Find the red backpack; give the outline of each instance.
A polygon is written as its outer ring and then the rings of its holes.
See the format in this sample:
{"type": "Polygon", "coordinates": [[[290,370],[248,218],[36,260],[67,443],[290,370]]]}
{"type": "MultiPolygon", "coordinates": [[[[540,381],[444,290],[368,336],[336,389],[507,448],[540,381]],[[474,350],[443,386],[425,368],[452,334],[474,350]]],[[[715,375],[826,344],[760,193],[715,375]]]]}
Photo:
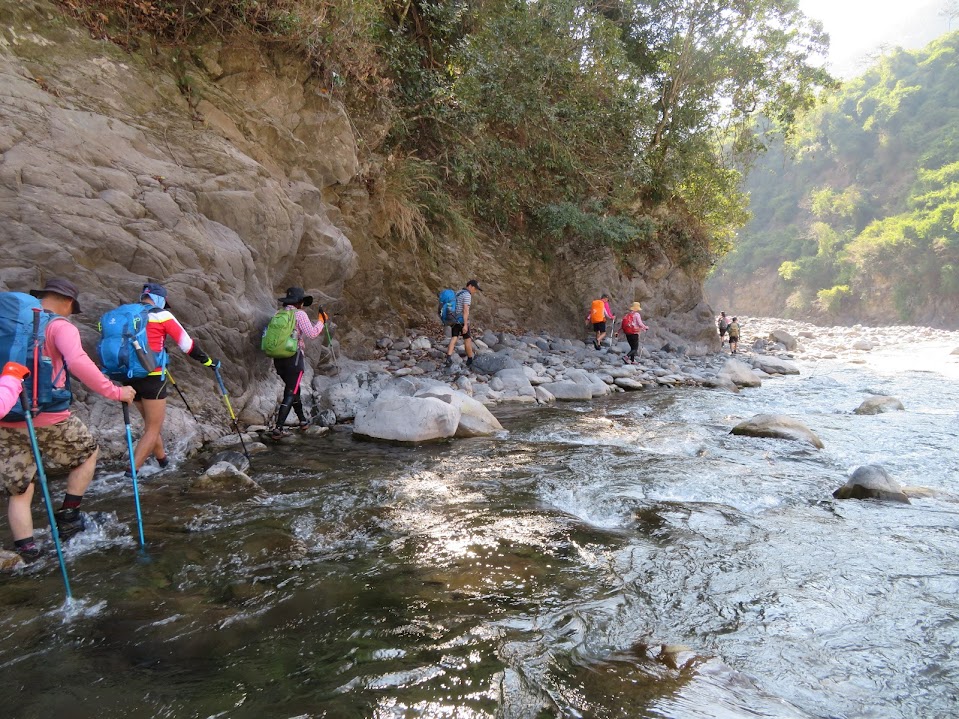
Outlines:
{"type": "Polygon", "coordinates": [[[622,325],[623,333],[632,334],[638,334],[641,330],[641,322],[640,315],[635,312],[630,312],[623,318],[622,325]]]}

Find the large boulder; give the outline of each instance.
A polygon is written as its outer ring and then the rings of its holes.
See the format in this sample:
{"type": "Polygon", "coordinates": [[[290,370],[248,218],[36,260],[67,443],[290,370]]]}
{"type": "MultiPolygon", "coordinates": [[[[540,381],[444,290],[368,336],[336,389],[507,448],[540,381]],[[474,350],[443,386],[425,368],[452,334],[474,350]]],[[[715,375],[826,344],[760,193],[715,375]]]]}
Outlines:
{"type": "Polygon", "coordinates": [[[796,350],[798,347],[798,343],[797,339],[787,332],[780,329],[771,331],[768,338],[774,342],[780,343],[785,346],[787,350],[792,351],[796,350]]]}
{"type": "Polygon", "coordinates": [[[574,383],[586,386],[590,388],[592,398],[601,397],[610,393],[610,387],[596,375],[581,369],[573,368],[566,371],[566,378],[574,383]]]}
{"type": "Polygon", "coordinates": [[[535,392],[525,370],[526,368],[521,367],[501,370],[495,373],[495,378],[501,381],[503,385],[498,391],[509,392],[513,392],[521,396],[535,397],[535,392]]]}
{"type": "Polygon", "coordinates": [[[807,427],[801,422],[784,415],[760,414],[738,424],[731,430],[731,434],[756,437],[775,438],[807,442],[820,449],[824,447],[822,441],[807,427]]]}
{"type": "Polygon", "coordinates": [[[874,415],[887,412],[904,410],[904,407],[900,400],[894,397],[882,396],[876,396],[865,399],[854,411],[854,414],[861,415],[874,415]]]}
{"type": "Polygon", "coordinates": [[[717,376],[721,380],[727,380],[739,387],[757,387],[761,386],[761,380],[753,371],[749,365],[736,359],[729,358],[717,376]]]}
{"type": "Polygon", "coordinates": [[[466,437],[487,436],[503,429],[502,425],[490,411],[483,404],[462,392],[446,388],[433,387],[416,392],[416,397],[431,397],[453,405],[460,411],[460,418],[454,436],[459,438],[466,437]]]}
{"type": "Polygon", "coordinates": [[[550,394],[557,400],[565,401],[588,400],[592,399],[593,393],[589,384],[582,384],[570,381],[560,381],[562,382],[547,383],[539,386],[550,394]]]}
{"type": "Polygon", "coordinates": [[[471,368],[474,371],[489,375],[494,375],[499,372],[506,369],[519,369],[523,366],[507,354],[503,353],[488,353],[475,355],[471,368]]]}
{"type": "Polygon", "coordinates": [[[865,465],[857,468],[845,485],[834,492],[833,496],[838,499],[878,499],[910,504],[908,497],[901,486],[879,465],[865,465]]]}
{"type": "Polygon", "coordinates": [[[774,356],[764,355],[758,355],[752,358],[752,366],[768,374],[795,375],[800,374],[800,370],[796,364],[774,356]]]}
{"type": "Polygon", "coordinates": [[[460,422],[461,412],[454,404],[432,397],[423,397],[392,395],[378,398],[356,415],[353,429],[354,435],[376,439],[403,442],[421,442],[451,437],[455,435],[460,422]]]}

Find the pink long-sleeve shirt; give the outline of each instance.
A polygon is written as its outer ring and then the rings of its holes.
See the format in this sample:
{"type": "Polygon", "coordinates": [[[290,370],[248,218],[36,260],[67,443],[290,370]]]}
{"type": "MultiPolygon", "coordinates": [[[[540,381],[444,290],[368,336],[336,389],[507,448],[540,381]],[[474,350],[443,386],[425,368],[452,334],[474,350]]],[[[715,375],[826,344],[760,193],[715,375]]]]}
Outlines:
{"type": "MultiPolygon", "coordinates": [[[[110,400],[120,401],[121,387],[110,381],[83,350],[78,329],[73,324],[65,320],[51,320],[47,325],[45,333],[45,354],[51,358],[53,365],[53,375],[56,381],[56,386],[62,387],[66,381],[66,374],[63,370],[65,361],[70,374],[90,389],[110,400]]],[[[54,425],[67,419],[70,415],[70,410],[59,412],[41,412],[33,419],[33,424],[38,427],[54,425]]],[[[0,422],[0,427],[22,428],[26,426],[26,422],[0,422]]]]}
{"type": "Polygon", "coordinates": [[[21,382],[14,377],[10,376],[0,376],[0,417],[5,416],[18,402],[21,389],[21,382]]]}
{"type": "Polygon", "coordinates": [[[301,350],[305,350],[305,343],[304,338],[314,339],[321,334],[325,325],[321,316],[315,324],[311,322],[306,312],[293,306],[287,305],[284,309],[296,309],[295,317],[298,340],[298,345],[301,350]]]}

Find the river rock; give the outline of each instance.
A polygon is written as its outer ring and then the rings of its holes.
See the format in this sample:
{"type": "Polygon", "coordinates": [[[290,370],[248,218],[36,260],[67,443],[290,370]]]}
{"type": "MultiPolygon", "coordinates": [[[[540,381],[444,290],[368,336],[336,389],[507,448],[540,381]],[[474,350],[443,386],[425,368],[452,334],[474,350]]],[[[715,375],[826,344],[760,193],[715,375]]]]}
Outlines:
{"type": "Polygon", "coordinates": [[[894,397],[884,396],[876,396],[865,399],[854,411],[854,414],[861,415],[874,415],[891,411],[904,410],[904,407],[900,400],[894,397]]]}
{"type": "Polygon", "coordinates": [[[739,386],[728,377],[708,377],[703,379],[703,386],[714,389],[724,389],[734,393],[739,393],[740,391],[739,386]]]}
{"type": "Polygon", "coordinates": [[[514,369],[505,369],[497,372],[491,385],[496,391],[514,392],[519,396],[535,397],[535,393],[533,387],[528,378],[525,371],[526,368],[521,367],[514,369]],[[502,387],[498,386],[502,382],[502,387]]]}
{"type": "Polygon", "coordinates": [[[783,415],[760,414],[738,424],[731,430],[731,434],[756,437],[775,438],[808,442],[821,450],[824,446],[822,441],[803,423],[790,417],[783,415]]]}
{"type": "Polygon", "coordinates": [[[357,414],[353,429],[354,435],[376,439],[403,442],[420,442],[446,438],[454,436],[459,425],[461,412],[453,403],[430,397],[407,397],[395,396],[379,397],[357,414]]]}
{"type": "Polygon", "coordinates": [[[773,342],[782,344],[787,350],[792,351],[796,350],[798,347],[798,342],[796,338],[784,330],[780,329],[771,331],[768,337],[773,342]]]}
{"type": "Polygon", "coordinates": [[[475,355],[471,370],[489,375],[493,375],[505,369],[519,369],[522,365],[511,357],[503,353],[497,353],[475,355]]]}
{"type": "Polygon", "coordinates": [[[751,362],[753,367],[769,374],[792,375],[796,375],[800,374],[799,367],[793,363],[783,359],[774,356],[764,355],[758,355],[753,357],[751,362]]]}
{"type": "Polygon", "coordinates": [[[456,407],[460,413],[460,419],[455,431],[454,436],[459,438],[468,437],[487,436],[503,429],[502,425],[483,404],[464,393],[459,391],[435,387],[418,391],[415,397],[431,397],[448,403],[456,407]]]}
{"type": "Polygon", "coordinates": [[[542,386],[542,385],[534,386],[536,400],[541,404],[550,404],[556,402],[556,397],[542,386]]]}
{"type": "Polygon", "coordinates": [[[879,465],[865,465],[857,468],[845,485],[834,492],[833,496],[838,499],[878,499],[904,503],[911,503],[900,485],[879,465]]]}
{"type": "Polygon", "coordinates": [[[17,552],[1,549],[0,550],[0,572],[5,573],[12,572],[26,565],[26,564],[17,552]]]}
{"type": "Polygon", "coordinates": [[[247,472],[250,467],[250,460],[241,452],[228,450],[216,453],[211,459],[211,466],[223,462],[231,464],[242,472],[247,472]]]}
{"type": "Polygon", "coordinates": [[[562,382],[547,383],[539,386],[537,389],[541,388],[547,391],[557,400],[565,401],[588,400],[592,399],[593,395],[590,385],[586,384],[582,384],[570,381],[560,381],[562,382]]]}
{"type": "Polygon", "coordinates": [[[867,351],[872,350],[875,346],[873,342],[867,339],[859,339],[854,342],[851,346],[852,350],[867,351]]]}
{"type": "Polygon", "coordinates": [[[428,350],[432,348],[432,344],[431,340],[427,337],[417,337],[412,341],[411,345],[411,349],[420,351],[424,350],[428,350]]]}
{"type": "Polygon", "coordinates": [[[644,387],[643,383],[637,380],[627,377],[619,377],[614,380],[615,385],[629,391],[634,391],[643,389],[644,387]]]}
{"type": "Polygon", "coordinates": [[[726,379],[741,387],[757,387],[761,386],[761,381],[755,374],[750,366],[740,360],[729,358],[717,376],[721,379],[726,379]]]}
{"type": "Polygon", "coordinates": [[[222,461],[214,464],[205,471],[200,477],[188,484],[187,491],[194,492],[233,492],[242,491],[259,493],[264,490],[250,477],[231,463],[227,461],[222,461]]]}

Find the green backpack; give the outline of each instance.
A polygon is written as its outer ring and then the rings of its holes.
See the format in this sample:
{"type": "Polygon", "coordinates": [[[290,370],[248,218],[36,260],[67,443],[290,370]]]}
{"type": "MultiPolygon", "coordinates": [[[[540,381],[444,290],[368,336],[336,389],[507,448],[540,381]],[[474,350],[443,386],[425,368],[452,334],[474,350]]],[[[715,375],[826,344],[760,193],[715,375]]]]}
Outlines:
{"type": "Polygon", "coordinates": [[[270,358],[286,358],[294,356],[298,350],[298,339],[296,333],[296,309],[280,309],[271,319],[264,331],[261,341],[261,348],[270,358]]]}

